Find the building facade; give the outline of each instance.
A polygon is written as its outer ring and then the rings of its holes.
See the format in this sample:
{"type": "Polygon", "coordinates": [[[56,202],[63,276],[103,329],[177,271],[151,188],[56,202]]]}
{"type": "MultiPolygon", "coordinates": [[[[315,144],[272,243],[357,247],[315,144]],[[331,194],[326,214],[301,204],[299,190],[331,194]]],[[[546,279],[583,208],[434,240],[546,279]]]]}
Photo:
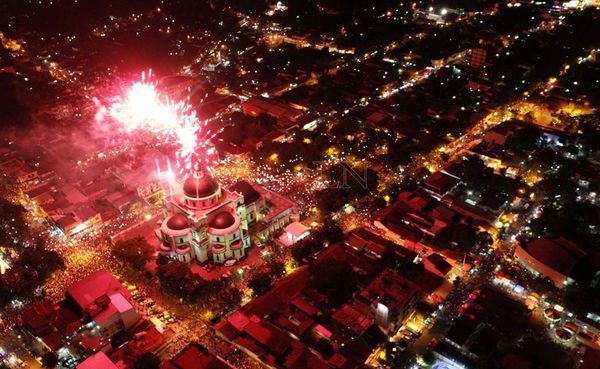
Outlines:
{"type": "MultiPolygon", "coordinates": [[[[246,249],[250,247],[251,243],[248,231],[248,218],[253,209],[247,209],[242,195],[222,188],[218,182],[207,173],[200,172],[191,175],[184,181],[180,192],[165,197],[165,217],[156,233],[161,242],[160,253],[188,263],[194,260],[201,263],[211,260],[215,263],[221,264],[230,259],[238,260],[246,256],[246,249]]],[[[256,213],[251,216],[256,219],[256,213]]]]}
{"type": "Polygon", "coordinates": [[[194,260],[200,263],[209,262],[221,264],[230,259],[240,260],[246,256],[247,249],[252,245],[252,237],[261,242],[277,234],[288,224],[298,218],[297,205],[291,201],[261,186],[244,181],[240,181],[225,189],[207,173],[195,173],[187,177],[179,189],[164,198],[164,207],[165,217],[155,232],[160,241],[159,253],[188,263],[194,260]]]}

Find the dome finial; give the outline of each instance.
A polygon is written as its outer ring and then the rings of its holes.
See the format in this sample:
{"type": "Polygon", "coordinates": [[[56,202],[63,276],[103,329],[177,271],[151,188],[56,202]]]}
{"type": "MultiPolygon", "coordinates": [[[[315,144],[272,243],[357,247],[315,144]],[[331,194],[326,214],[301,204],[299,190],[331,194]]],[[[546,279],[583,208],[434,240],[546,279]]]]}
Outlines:
{"type": "Polygon", "coordinates": [[[207,168],[203,166],[198,162],[196,162],[193,167],[191,171],[189,173],[188,177],[199,178],[201,178],[205,176],[212,177],[211,172],[207,168]]]}

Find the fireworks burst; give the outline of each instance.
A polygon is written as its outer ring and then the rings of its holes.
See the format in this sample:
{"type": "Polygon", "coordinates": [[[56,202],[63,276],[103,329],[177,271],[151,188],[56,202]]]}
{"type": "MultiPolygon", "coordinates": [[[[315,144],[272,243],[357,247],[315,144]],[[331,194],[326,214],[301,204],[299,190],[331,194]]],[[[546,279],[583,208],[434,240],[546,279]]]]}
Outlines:
{"type": "Polygon", "coordinates": [[[147,73],[142,73],[141,80],[130,85],[124,94],[114,97],[107,107],[98,103],[98,111],[95,117],[97,122],[104,122],[107,118],[117,123],[119,128],[127,134],[139,131],[151,132],[163,140],[165,144],[174,143],[177,147],[176,158],[180,173],[185,174],[202,169],[212,171],[213,159],[208,153],[210,141],[215,137],[218,132],[212,132],[207,127],[208,120],[200,120],[188,101],[173,101],[158,91],[156,82],[152,81],[152,74],[151,70],[147,73]]]}

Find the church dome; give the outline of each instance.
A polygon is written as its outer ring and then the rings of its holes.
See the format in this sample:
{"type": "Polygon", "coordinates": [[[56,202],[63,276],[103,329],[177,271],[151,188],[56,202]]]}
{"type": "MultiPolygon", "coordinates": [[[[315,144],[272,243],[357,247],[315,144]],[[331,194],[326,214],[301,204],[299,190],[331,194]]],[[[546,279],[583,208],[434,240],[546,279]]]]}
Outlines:
{"type": "Polygon", "coordinates": [[[191,176],[186,179],[183,185],[183,191],[186,196],[192,198],[204,198],[213,195],[217,190],[218,192],[219,185],[210,175],[206,174],[200,176],[191,176]]]}
{"type": "Polygon", "coordinates": [[[209,225],[211,228],[220,229],[225,229],[230,227],[235,224],[235,220],[234,216],[227,212],[223,211],[223,212],[218,213],[211,221],[209,225]]]}
{"type": "Polygon", "coordinates": [[[169,229],[174,230],[182,230],[186,229],[190,227],[188,219],[186,216],[180,213],[178,213],[173,215],[169,218],[168,219],[166,224],[169,229]]]}

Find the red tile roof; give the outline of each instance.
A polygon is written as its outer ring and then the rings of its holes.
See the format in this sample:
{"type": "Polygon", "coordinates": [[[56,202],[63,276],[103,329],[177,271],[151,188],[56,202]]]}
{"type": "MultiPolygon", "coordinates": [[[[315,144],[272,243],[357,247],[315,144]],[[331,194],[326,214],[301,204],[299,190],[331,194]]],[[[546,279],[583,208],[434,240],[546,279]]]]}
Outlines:
{"type": "Polygon", "coordinates": [[[100,270],[75,283],[68,288],[66,293],[68,298],[72,300],[83,310],[84,310],[102,296],[118,293],[122,294],[124,297],[129,298],[130,294],[121,284],[120,282],[113,277],[111,273],[106,270],[100,270]]]}
{"type": "Polygon", "coordinates": [[[359,335],[364,334],[374,323],[373,319],[366,315],[361,312],[355,308],[347,304],[345,304],[342,308],[338,309],[333,315],[333,319],[345,327],[359,335]]]}
{"type": "Polygon", "coordinates": [[[204,347],[198,344],[193,343],[189,345],[174,358],[169,362],[172,366],[178,369],[229,369],[234,368],[223,360],[211,353],[204,347]]]}
{"type": "Polygon", "coordinates": [[[119,369],[108,357],[104,352],[99,352],[89,357],[81,363],[75,368],[79,369],[119,369]]]}

